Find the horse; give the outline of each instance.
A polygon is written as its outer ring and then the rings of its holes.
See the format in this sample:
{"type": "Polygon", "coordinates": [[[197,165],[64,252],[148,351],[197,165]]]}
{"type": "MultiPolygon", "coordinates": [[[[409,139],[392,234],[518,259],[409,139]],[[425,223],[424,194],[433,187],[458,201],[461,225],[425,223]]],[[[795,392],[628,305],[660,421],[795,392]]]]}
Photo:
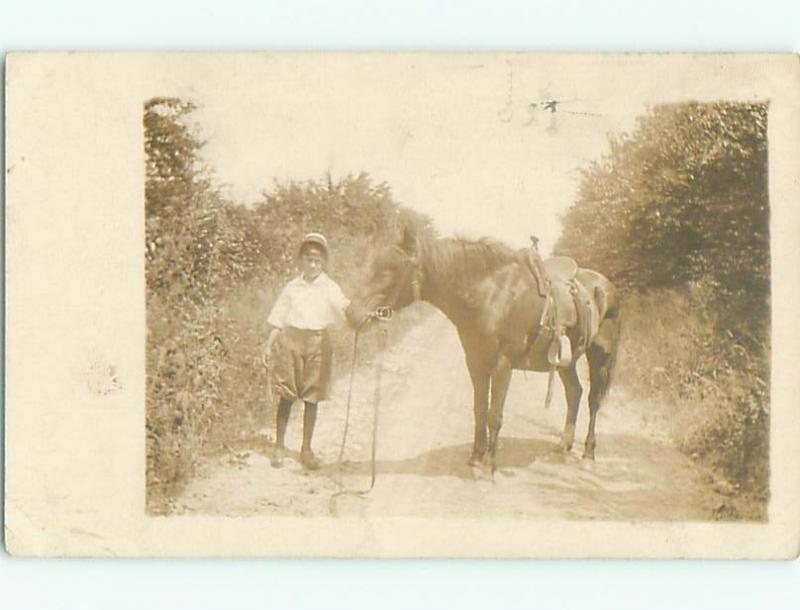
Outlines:
{"type": "MultiPolygon", "coordinates": [[[[553,342],[534,340],[548,332],[542,325],[548,305],[536,278],[525,263],[524,252],[489,239],[471,240],[460,238],[420,238],[414,228],[406,227],[399,241],[378,251],[373,258],[368,279],[354,305],[360,308],[365,324],[369,312],[381,307],[401,309],[421,299],[440,309],[456,328],[465,355],[466,365],[473,385],[474,441],[468,465],[494,471],[505,400],[513,370],[530,370],[552,374],[553,366],[548,358],[548,348],[553,342]]],[[[558,369],[567,400],[566,420],[559,445],[564,452],[571,451],[575,438],[575,426],[583,390],[575,365],[583,353],[587,357],[590,374],[589,408],[590,416],[583,457],[594,461],[596,445],[595,427],[597,414],[609,388],[618,346],[620,322],[618,293],[610,281],[598,272],[580,268],[574,278],[590,297],[597,317],[593,332],[588,336],[576,315],[564,315],[564,333],[571,345],[571,358],[558,369]]]]}

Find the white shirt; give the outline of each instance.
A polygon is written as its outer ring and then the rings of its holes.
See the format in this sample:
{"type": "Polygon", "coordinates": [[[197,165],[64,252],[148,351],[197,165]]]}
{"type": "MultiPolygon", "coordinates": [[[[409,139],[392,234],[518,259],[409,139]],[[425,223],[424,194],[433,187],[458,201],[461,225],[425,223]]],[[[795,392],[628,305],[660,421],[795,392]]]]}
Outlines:
{"type": "Polygon", "coordinates": [[[284,286],[269,315],[267,322],[276,328],[293,327],[303,329],[320,330],[344,320],[344,312],[350,304],[350,300],[345,296],[338,285],[322,271],[313,281],[306,281],[302,275],[290,281],[284,286]]]}

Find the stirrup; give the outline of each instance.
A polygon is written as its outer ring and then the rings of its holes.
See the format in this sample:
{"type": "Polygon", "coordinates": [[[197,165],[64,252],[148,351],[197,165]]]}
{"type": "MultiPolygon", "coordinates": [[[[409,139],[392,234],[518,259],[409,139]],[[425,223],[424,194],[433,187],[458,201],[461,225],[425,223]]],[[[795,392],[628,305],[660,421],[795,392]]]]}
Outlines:
{"type": "Polygon", "coordinates": [[[558,367],[568,366],[572,359],[571,345],[567,336],[563,334],[560,334],[557,339],[553,340],[550,345],[547,356],[548,362],[551,366],[558,367]]]}

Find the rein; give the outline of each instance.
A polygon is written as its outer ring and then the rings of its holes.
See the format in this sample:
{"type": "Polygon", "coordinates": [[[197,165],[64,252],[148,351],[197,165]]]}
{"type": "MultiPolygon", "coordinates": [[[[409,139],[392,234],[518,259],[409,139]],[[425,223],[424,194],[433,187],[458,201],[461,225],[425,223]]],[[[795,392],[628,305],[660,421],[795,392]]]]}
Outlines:
{"type": "Polygon", "coordinates": [[[381,380],[386,342],[387,329],[385,324],[391,317],[392,313],[391,308],[383,307],[377,309],[372,316],[382,323],[379,342],[378,361],[376,368],[376,379],[373,403],[373,414],[371,460],[371,480],[368,488],[359,490],[345,488],[342,479],[342,466],[349,428],[355,368],[358,355],[358,340],[361,328],[356,329],[354,336],[350,375],[346,408],[345,422],[337,462],[337,477],[335,481],[340,490],[331,495],[329,502],[329,511],[332,516],[338,516],[336,508],[336,501],[339,497],[348,496],[363,497],[370,493],[375,486],[377,477],[376,455],[377,443],[378,420],[381,394],[381,380]]]}
{"type": "Polygon", "coordinates": [[[336,502],[339,497],[346,496],[364,497],[375,487],[377,476],[376,456],[378,423],[381,394],[381,380],[386,342],[387,329],[386,324],[391,318],[401,291],[409,277],[414,301],[421,300],[421,274],[417,255],[410,255],[397,245],[393,247],[403,255],[407,264],[402,281],[398,281],[388,301],[389,305],[377,307],[364,323],[371,318],[378,320],[381,325],[373,406],[372,441],[370,467],[371,477],[368,489],[345,489],[342,479],[342,468],[349,429],[355,368],[358,357],[358,340],[363,324],[356,329],[353,342],[353,348],[344,427],[337,462],[337,476],[335,481],[340,490],[331,495],[329,502],[329,511],[332,516],[337,516],[336,502]]]}

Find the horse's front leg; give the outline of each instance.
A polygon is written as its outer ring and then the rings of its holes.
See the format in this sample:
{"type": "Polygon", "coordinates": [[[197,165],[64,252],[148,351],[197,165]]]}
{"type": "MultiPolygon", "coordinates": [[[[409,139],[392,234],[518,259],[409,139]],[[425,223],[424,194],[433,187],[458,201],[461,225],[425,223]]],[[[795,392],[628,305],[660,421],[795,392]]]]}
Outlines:
{"type": "Polygon", "coordinates": [[[502,426],[504,405],[512,373],[512,365],[510,359],[506,356],[501,354],[491,376],[491,402],[488,417],[489,441],[486,465],[494,472],[496,465],[496,455],[500,430],[502,426]]]}
{"type": "Polygon", "coordinates": [[[488,374],[477,373],[471,374],[474,394],[474,405],[473,403],[475,430],[473,447],[469,462],[469,466],[478,466],[482,461],[487,449],[487,426],[488,404],[489,380],[488,374]]]}

